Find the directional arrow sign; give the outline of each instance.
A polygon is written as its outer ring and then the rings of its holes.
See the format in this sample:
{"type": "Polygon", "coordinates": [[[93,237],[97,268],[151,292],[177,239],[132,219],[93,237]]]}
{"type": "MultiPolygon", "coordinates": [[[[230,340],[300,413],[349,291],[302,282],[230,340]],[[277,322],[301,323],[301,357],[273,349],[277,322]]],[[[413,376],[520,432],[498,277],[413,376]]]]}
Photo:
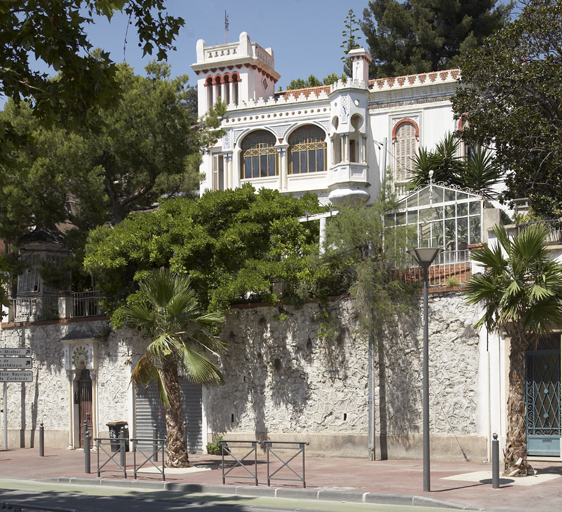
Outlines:
{"type": "Polygon", "coordinates": [[[9,348],[3,347],[5,348],[0,348],[0,356],[31,356],[31,348],[9,348]]]}
{"type": "Polygon", "coordinates": [[[33,375],[32,371],[0,371],[0,382],[33,382],[33,375]]]}
{"type": "Polygon", "coordinates": [[[32,362],[31,358],[27,357],[0,357],[0,368],[5,369],[32,369],[32,362]]]}

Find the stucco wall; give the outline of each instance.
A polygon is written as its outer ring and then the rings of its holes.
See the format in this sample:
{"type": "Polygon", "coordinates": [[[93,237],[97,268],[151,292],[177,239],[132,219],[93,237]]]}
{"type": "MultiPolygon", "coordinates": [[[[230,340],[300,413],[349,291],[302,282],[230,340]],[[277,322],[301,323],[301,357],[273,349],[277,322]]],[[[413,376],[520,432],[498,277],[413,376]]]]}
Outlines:
{"type": "MultiPolygon", "coordinates": [[[[358,334],[352,300],[329,303],[328,309],[337,327],[338,336],[329,341],[317,337],[323,318],[324,305],[310,303],[299,309],[286,306],[270,308],[257,306],[232,308],[222,334],[230,346],[221,363],[226,382],[225,387],[208,389],[206,407],[208,434],[223,434],[230,439],[298,440],[310,442],[309,453],[365,457],[384,458],[421,457],[421,357],[423,334],[420,309],[400,319],[395,328],[376,341],[372,349],[372,409],[369,403],[369,346],[358,334]],[[370,416],[374,425],[374,435],[369,436],[370,416]]],[[[430,294],[430,380],[432,444],[435,458],[453,459],[486,457],[486,438],[480,435],[482,419],[478,415],[478,397],[484,394],[479,388],[479,337],[472,327],[474,313],[457,293],[430,294]]],[[[45,423],[47,445],[65,448],[69,442],[71,396],[61,340],[70,330],[81,328],[103,332],[108,322],[16,326],[2,329],[2,344],[9,347],[27,346],[32,348],[34,382],[8,385],[8,420],[12,445],[34,446],[39,423],[45,423]]],[[[143,343],[135,331],[119,330],[97,339],[98,369],[95,390],[97,394],[97,434],[104,435],[107,421],[124,420],[133,423],[133,403],[130,382],[131,369],[142,352],[143,343]]]]}
{"type": "MultiPolygon", "coordinates": [[[[367,343],[358,337],[352,303],[346,300],[329,305],[330,314],[338,320],[339,339],[330,342],[318,338],[322,306],[313,302],[300,309],[255,307],[232,309],[223,333],[229,344],[229,351],[222,364],[227,384],[224,388],[209,390],[208,425],[211,434],[221,434],[233,439],[305,440],[311,442],[310,451],[314,453],[369,456],[369,414],[373,415],[375,428],[374,455],[378,458],[421,457],[422,389],[422,359],[423,329],[420,309],[400,319],[397,327],[375,341],[373,352],[373,411],[369,413],[369,349],[367,343]]],[[[474,315],[457,292],[430,296],[430,419],[436,457],[443,458],[486,457],[486,439],[479,435],[477,408],[479,363],[479,337],[472,327],[474,315]]]]}

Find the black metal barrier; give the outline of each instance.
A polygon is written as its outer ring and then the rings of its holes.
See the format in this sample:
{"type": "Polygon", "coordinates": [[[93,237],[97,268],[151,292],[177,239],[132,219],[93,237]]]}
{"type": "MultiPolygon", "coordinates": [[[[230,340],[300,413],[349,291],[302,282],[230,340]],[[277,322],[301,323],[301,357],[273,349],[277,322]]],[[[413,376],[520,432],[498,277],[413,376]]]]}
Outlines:
{"type": "Polygon", "coordinates": [[[271,484],[271,480],[296,481],[302,482],[303,488],[306,488],[305,473],[305,445],[310,444],[307,442],[275,441],[263,441],[262,443],[266,445],[267,468],[267,483],[269,487],[271,484]],[[295,468],[290,466],[290,463],[296,459],[302,453],[302,474],[299,474],[295,468]],[[284,468],[286,468],[292,472],[297,478],[286,478],[276,477],[274,476],[284,468]],[[270,454],[274,456],[282,465],[272,473],[270,470],[270,454]],[[283,459],[278,452],[274,451],[274,448],[285,450],[296,451],[290,458],[283,459]]]}
{"type": "Polygon", "coordinates": [[[133,448],[134,472],[134,479],[137,479],[137,473],[146,465],[154,467],[162,476],[162,480],[165,481],[164,462],[165,456],[166,439],[154,438],[132,438],[131,440],[133,448]],[[150,452],[146,453],[139,446],[138,442],[145,443],[151,443],[150,452]],[[161,449],[161,467],[154,463],[158,461],[158,453],[161,449]],[[141,455],[142,463],[137,466],[137,453],[141,455]]]}
{"type": "Polygon", "coordinates": [[[309,444],[308,442],[276,441],[242,441],[220,440],[222,455],[222,483],[225,485],[227,477],[241,479],[253,479],[256,486],[258,485],[257,466],[257,444],[263,444],[266,448],[267,485],[270,486],[272,480],[297,481],[302,483],[303,488],[306,488],[305,471],[305,446],[309,444]],[[295,466],[291,467],[291,463],[302,453],[302,474],[295,466]],[[292,472],[296,478],[283,478],[276,475],[285,468],[292,472]],[[271,473],[270,459],[271,455],[281,463],[281,466],[271,473]],[[243,468],[248,474],[247,476],[229,475],[237,467],[243,468]],[[234,463],[232,467],[225,471],[225,455],[232,458],[234,463]],[[236,456],[231,450],[239,448],[250,450],[242,456],[236,456]],[[297,451],[291,456],[284,459],[279,452],[279,450],[297,451]],[[252,469],[252,462],[249,457],[253,454],[253,472],[252,469]]]}
{"type": "Polygon", "coordinates": [[[0,505],[0,509],[11,510],[15,512],[20,512],[24,510],[36,510],[46,512],[77,512],[76,509],[53,507],[37,505],[33,505],[25,503],[3,502],[0,505]]]}
{"type": "Polygon", "coordinates": [[[240,467],[244,469],[250,476],[231,476],[231,478],[248,479],[253,479],[256,486],[258,485],[257,468],[257,445],[260,441],[238,441],[220,440],[222,456],[222,482],[225,486],[226,479],[235,468],[240,467]],[[232,453],[231,448],[237,448],[250,449],[241,459],[232,453]],[[233,466],[225,472],[225,454],[233,458],[234,462],[233,466]],[[244,463],[247,457],[251,455],[252,453],[254,457],[253,464],[253,473],[244,463]]]}
{"type": "Polygon", "coordinates": [[[97,451],[97,476],[100,477],[102,470],[105,472],[116,471],[123,472],[124,478],[127,478],[126,465],[126,453],[125,451],[126,447],[125,443],[126,439],[123,437],[118,438],[94,438],[94,442],[96,443],[97,451]],[[103,451],[107,457],[106,461],[100,466],[100,455],[103,451]],[[112,462],[120,469],[102,469],[112,462]],[[117,442],[120,448],[116,451],[113,451],[117,442]],[[119,454],[119,459],[116,458],[119,454]]]}

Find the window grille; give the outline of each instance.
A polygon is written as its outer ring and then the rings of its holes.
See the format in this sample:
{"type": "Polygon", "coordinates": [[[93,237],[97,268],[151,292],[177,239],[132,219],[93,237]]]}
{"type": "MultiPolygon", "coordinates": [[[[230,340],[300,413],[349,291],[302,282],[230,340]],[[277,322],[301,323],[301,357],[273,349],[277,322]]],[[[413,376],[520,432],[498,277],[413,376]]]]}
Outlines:
{"type": "Polygon", "coordinates": [[[277,151],[275,147],[275,136],[266,130],[259,130],[246,136],[241,145],[241,179],[246,179],[275,176],[278,174],[277,155],[277,151]]]}
{"type": "Polygon", "coordinates": [[[297,174],[326,171],[326,157],[327,145],[325,141],[326,136],[323,130],[316,126],[305,126],[297,129],[289,138],[290,152],[290,167],[289,172],[292,174],[297,174]]]}

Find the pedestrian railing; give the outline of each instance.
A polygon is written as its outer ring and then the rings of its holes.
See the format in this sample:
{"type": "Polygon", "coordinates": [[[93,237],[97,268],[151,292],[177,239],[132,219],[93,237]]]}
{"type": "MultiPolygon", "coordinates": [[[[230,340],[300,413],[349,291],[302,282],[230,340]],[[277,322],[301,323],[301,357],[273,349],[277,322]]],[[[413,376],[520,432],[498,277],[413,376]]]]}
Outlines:
{"type": "Polygon", "coordinates": [[[164,465],[165,455],[166,439],[154,438],[132,438],[131,440],[133,448],[133,455],[134,479],[137,479],[137,476],[140,470],[144,468],[153,468],[161,474],[163,482],[165,479],[164,465]],[[150,452],[143,451],[139,443],[152,443],[152,451],[150,452]],[[158,454],[161,450],[161,468],[156,463],[159,459],[158,454]],[[141,461],[137,466],[137,453],[141,461]]]}
{"type": "Polygon", "coordinates": [[[26,503],[4,502],[0,502],[0,509],[11,510],[15,512],[21,512],[25,510],[34,510],[48,512],[77,512],[76,509],[53,507],[42,505],[33,505],[26,503]]]}
{"type": "Polygon", "coordinates": [[[126,451],[125,453],[127,439],[123,437],[117,438],[93,438],[97,448],[97,476],[100,477],[102,472],[123,472],[123,477],[127,479],[126,464],[126,451]],[[100,466],[100,455],[104,455],[108,458],[100,466]],[[107,466],[113,463],[113,467],[117,466],[118,469],[103,469],[107,466]]]}
{"type": "Polygon", "coordinates": [[[310,444],[306,442],[275,441],[262,441],[266,447],[267,467],[267,485],[270,486],[272,480],[294,481],[298,481],[302,483],[303,488],[306,488],[305,473],[305,445],[310,444]],[[285,468],[290,471],[296,478],[287,478],[275,476],[285,468]],[[273,456],[282,466],[278,468],[271,473],[270,457],[273,456]],[[298,461],[299,455],[302,455],[300,473],[298,467],[292,466],[290,464],[298,461]],[[283,458],[279,450],[288,451],[294,455],[283,458]]]}
{"type": "Polygon", "coordinates": [[[254,480],[254,484],[258,486],[257,465],[257,446],[260,441],[240,441],[220,440],[222,455],[222,480],[223,486],[226,482],[226,478],[246,479],[250,479],[254,480]],[[249,475],[235,475],[229,476],[232,471],[240,467],[249,475]],[[225,471],[225,455],[232,458],[233,464],[229,469],[225,471]],[[235,449],[249,450],[242,456],[237,456],[232,450],[235,449]],[[249,458],[253,455],[253,461],[249,458]]]}
{"type": "Polygon", "coordinates": [[[254,481],[254,485],[258,486],[258,478],[257,469],[258,465],[257,454],[258,443],[264,445],[266,449],[267,484],[271,486],[271,480],[296,481],[302,483],[303,488],[306,488],[305,471],[305,447],[309,442],[285,441],[242,441],[220,440],[222,455],[222,484],[226,484],[226,478],[245,479],[250,479],[254,481]],[[237,468],[243,468],[242,475],[238,474],[234,475],[230,474],[237,468]],[[281,474],[285,475],[288,471],[295,478],[286,478],[280,474],[282,470],[286,470],[281,474]],[[282,465],[276,469],[273,469],[277,461],[282,465]],[[232,465],[227,466],[228,462],[232,465]],[[289,452],[286,456],[285,452],[289,452]]]}

